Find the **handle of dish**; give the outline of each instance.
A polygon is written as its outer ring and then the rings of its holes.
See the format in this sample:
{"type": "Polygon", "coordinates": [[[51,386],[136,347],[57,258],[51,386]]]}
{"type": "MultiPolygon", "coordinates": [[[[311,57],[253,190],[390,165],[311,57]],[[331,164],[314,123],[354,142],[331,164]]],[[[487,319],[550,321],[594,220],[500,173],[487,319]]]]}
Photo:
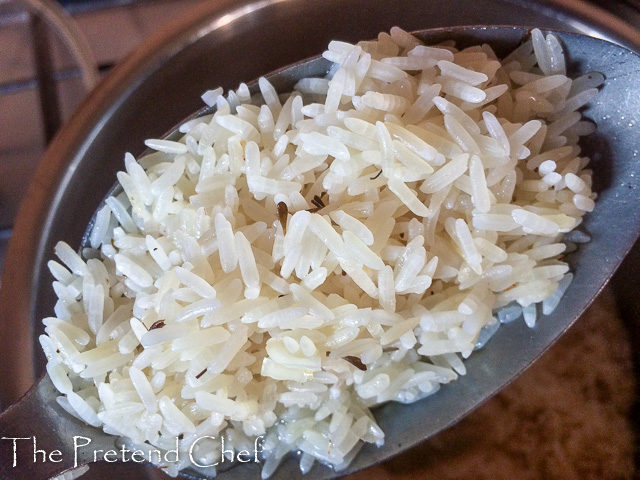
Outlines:
{"type": "Polygon", "coordinates": [[[0,476],[3,480],[48,479],[75,468],[79,468],[93,461],[93,453],[101,448],[105,450],[107,436],[100,431],[80,422],[64,411],[57,403],[55,399],[59,395],[48,376],[45,376],[17,403],[10,407],[0,415],[0,476]]]}

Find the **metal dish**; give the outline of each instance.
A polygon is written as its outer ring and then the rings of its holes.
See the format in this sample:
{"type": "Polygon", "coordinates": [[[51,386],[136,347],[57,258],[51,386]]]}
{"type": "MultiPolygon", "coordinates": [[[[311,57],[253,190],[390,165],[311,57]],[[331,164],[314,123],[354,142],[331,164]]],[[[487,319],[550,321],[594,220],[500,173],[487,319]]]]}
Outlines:
{"type": "MultiPolygon", "coordinates": [[[[144,138],[158,136],[200,106],[199,94],[206,89],[218,85],[229,87],[320,51],[331,38],[355,40],[372,36],[397,24],[409,30],[455,24],[533,24],[537,26],[573,30],[613,40],[640,52],[637,31],[629,24],[586,2],[530,2],[477,0],[471,4],[462,0],[444,2],[412,0],[317,2],[305,0],[267,0],[253,2],[229,1],[203,7],[145,45],[116,69],[93,92],[52,145],[36,175],[23,206],[10,248],[0,295],[0,346],[6,353],[0,366],[2,407],[8,406],[30,387],[44,367],[36,340],[41,331],[40,319],[52,310],[53,301],[46,261],[51,257],[54,243],[61,238],[77,246],[91,215],[113,182],[115,171],[121,167],[123,151],[141,153],[144,138]],[[231,70],[218,68],[228,64],[231,70]]],[[[390,440],[413,426],[419,407],[390,405],[381,409],[381,416],[401,419],[391,424],[381,421],[389,436],[385,451],[371,452],[380,459],[403,449],[414,442],[390,440]]],[[[628,122],[624,135],[613,146],[617,157],[633,157],[633,146],[624,140],[638,135],[638,98],[618,110],[610,122],[628,122]]],[[[564,329],[541,329],[533,334],[523,326],[513,334],[531,338],[531,352],[542,351],[564,329]]],[[[638,188],[638,167],[631,163],[608,177],[611,185],[626,181],[625,188],[638,188]]],[[[601,286],[589,284],[588,276],[577,280],[575,302],[594,297],[601,286]]],[[[157,471],[128,465],[116,467],[130,478],[161,478],[157,471]]],[[[611,255],[601,255],[596,267],[610,270],[622,260],[623,250],[611,255]]],[[[638,213],[612,201],[612,212],[622,220],[637,219],[638,213]]],[[[113,478],[113,466],[92,467],[90,479],[113,478]]],[[[464,394],[474,397],[481,394],[473,385],[462,385],[440,397],[464,394]]],[[[617,241],[630,245],[638,229],[624,229],[622,222],[617,241]]],[[[491,382],[496,376],[485,368],[480,376],[491,382]]],[[[295,474],[295,465],[288,463],[285,474],[295,474]]],[[[507,371],[500,374],[512,379],[519,371],[507,371]]],[[[599,231],[596,219],[588,225],[591,231],[599,231]]],[[[593,151],[606,146],[594,139],[593,151]]],[[[488,391],[495,391],[501,385],[489,384],[488,391]]],[[[363,467],[362,455],[353,468],[363,467]]]]}

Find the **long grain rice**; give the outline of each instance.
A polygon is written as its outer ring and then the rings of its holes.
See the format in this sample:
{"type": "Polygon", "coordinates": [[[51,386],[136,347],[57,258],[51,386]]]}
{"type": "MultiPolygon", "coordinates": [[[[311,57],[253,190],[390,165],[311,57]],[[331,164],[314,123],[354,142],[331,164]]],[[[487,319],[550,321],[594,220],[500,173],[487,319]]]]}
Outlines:
{"type": "MultiPolygon", "coordinates": [[[[209,436],[193,450],[198,460],[210,462],[224,449],[237,452],[253,448],[252,437],[264,436],[262,479],[272,475],[288,451],[300,452],[300,470],[305,474],[319,461],[339,471],[347,466],[364,443],[384,444],[384,435],[368,409],[388,401],[411,402],[426,397],[467,372],[463,359],[486,344],[501,326],[521,318],[531,327],[539,321],[537,302],[546,316],[557,307],[573,276],[561,257],[589,237],[574,229],[595,206],[590,170],[575,141],[593,129],[576,110],[591,100],[604,80],[598,73],[569,80],[560,42],[537,31],[501,64],[489,46],[458,51],[452,43],[426,47],[414,36],[395,27],[372,42],[331,42],[324,56],[335,64],[326,78],[301,78],[292,94],[280,96],[268,79],[260,78],[255,96],[245,84],[225,96],[220,88],[202,95],[212,112],[180,125],[181,138],[147,140],[155,152],[137,162],[128,153],[118,179],[124,191],[111,195],[97,213],[83,257],[62,241],[54,250],[61,263],[49,261],[58,301],[39,341],[47,358],[47,372],[61,395],[57,401],[70,414],[110,434],[127,437],[145,451],[165,452],[177,446],[183,460],[174,464],[151,458],[173,476],[190,465],[188,452],[196,440],[209,436]]],[[[201,471],[215,476],[215,466],[201,471]]]]}

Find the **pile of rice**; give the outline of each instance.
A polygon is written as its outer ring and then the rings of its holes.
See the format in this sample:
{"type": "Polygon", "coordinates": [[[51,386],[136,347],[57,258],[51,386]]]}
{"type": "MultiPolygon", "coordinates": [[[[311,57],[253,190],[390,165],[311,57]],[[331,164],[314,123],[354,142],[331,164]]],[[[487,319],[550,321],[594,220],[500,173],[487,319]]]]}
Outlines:
{"type": "MultiPolygon", "coordinates": [[[[575,111],[592,99],[604,78],[593,74],[573,80],[566,77],[564,58],[558,39],[534,29],[531,39],[501,62],[487,44],[458,51],[452,42],[429,47],[398,27],[372,41],[350,44],[334,40],[323,56],[335,64],[326,78],[303,78],[287,96],[279,96],[266,79],[259,80],[259,94],[252,97],[246,84],[224,96],[219,88],[202,97],[216,112],[185,123],[181,140],[147,140],[154,152],[137,161],[127,153],[124,172],[117,174],[123,191],[107,199],[98,214],[82,257],[65,243],[56,245],[57,262],[49,262],[59,300],[40,340],[48,359],[47,370],[59,392],[58,403],[71,414],[143,451],[180,449],[179,463],[160,463],[171,476],[192,465],[188,453],[193,441],[211,435],[196,445],[194,458],[202,465],[219,461],[221,448],[253,451],[256,436],[264,435],[262,478],[268,478],[289,451],[300,452],[300,469],[305,474],[317,460],[340,471],[366,442],[382,445],[385,438],[369,409],[386,401],[412,402],[428,396],[466,372],[463,361],[503,324],[521,317],[533,327],[539,301],[545,314],[554,308],[572,278],[560,257],[576,244],[561,241],[595,207],[587,158],[581,157],[577,139],[595,128],[575,111]]],[[[586,240],[586,235],[572,231],[574,242],[586,240]]],[[[215,475],[215,466],[200,471],[215,475]]]]}

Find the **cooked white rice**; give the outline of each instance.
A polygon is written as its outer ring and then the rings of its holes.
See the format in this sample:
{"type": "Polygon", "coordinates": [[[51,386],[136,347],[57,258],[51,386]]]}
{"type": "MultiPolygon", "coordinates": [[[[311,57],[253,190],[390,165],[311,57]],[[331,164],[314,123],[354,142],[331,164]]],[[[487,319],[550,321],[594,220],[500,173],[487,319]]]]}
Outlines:
{"type": "Polygon", "coordinates": [[[226,449],[253,450],[255,437],[263,435],[263,479],[271,475],[287,452],[301,452],[300,467],[305,474],[317,460],[338,470],[345,468],[363,442],[383,444],[384,436],[369,409],[386,401],[414,402],[465,373],[463,361],[502,325],[522,317],[530,327],[538,321],[537,302],[546,315],[558,304],[572,277],[560,256],[569,249],[561,240],[594,208],[591,173],[576,141],[586,130],[575,110],[593,97],[598,84],[567,78],[560,42],[535,30],[531,39],[501,63],[487,44],[458,51],[450,46],[427,46],[398,27],[371,43],[332,42],[324,56],[335,63],[327,79],[302,79],[293,93],[280,96],[266,79],[259,79],[259,94],[251,99],[246,85],[224,97],[220,88],[202,96],[216,113],[184,123],[180,140],[147,140],[146,145],[156,151],[136,163],[129,154],[118,177],[124,191],[109,198],[99,212],[82,258],[63,242],[55,248],[61,263],[49,262],[59,300],[41,338],[60,405],[75,416],[146,451],[172,449],[178,437],[180,462],[159,462],[171,476],[191,464],[188,453],[193,442],[206,435],[217,438],[198,443],[194,459],[203,464],[220,458],[222,436],[226,449]]]}

